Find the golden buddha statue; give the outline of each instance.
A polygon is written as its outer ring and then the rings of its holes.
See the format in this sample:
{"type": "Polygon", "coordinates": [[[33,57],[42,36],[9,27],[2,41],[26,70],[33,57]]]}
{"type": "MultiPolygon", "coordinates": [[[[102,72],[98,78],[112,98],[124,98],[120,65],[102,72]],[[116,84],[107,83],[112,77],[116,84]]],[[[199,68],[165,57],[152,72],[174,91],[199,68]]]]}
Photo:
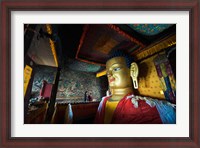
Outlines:
{"type": "Polygon", "coordinates": [[[147,104],[145,99],[139,99],[138,97],[136,98],[133,92],[133,86],[136,90],[138,87],[137,79],[138,73],[139,71],[136,63],[131,63],[130,68],[127,64],[127,59],[123,56],[118,56],[120,57],[115,57],[108,60],[106,64],[106,68],[109,86],[109,90],[112,94],[109,96],[103,97],[101,102],[100,102],[98,110],[96,116],[95,123],[107,124],[111,123],[124,124],[136,124],[140,123],[145,124],[143,123],[152,124],[157,124],[162,123],[159,113],[155,105],[147,104]]]}
{"type": "Polygon", "coordinates": [[[106,68],[109,86],[109,87],[111,91],[112,97],[108,99],[105,109],[105,114],[104,123],[110,123],[112,118],[112,116],[119,101],[120,100],[126,95],[128,94],[132,94],[133,92],[133,87],[131,79],[131,77],[135,79],[135,76],[138,75],[138,69],[135,68],[136,63],[132,63],[131,66],[133,66],[129,69],[127,66],[126,61],[124,57],[117,57],[110,59],[106,64],[106,68]]]}

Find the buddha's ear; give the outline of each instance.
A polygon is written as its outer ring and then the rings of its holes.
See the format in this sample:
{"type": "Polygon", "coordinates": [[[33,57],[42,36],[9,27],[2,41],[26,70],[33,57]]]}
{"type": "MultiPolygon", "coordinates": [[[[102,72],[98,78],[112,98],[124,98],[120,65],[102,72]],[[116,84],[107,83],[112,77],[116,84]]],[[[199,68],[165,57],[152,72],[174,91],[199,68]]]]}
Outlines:
{"type": "Polygon", "coordinates": [[[137,63],[133,62],[134,63],[131,63],[130,71],[130,75],[132,78],[133,84],[135,89],[138,89],[138,83],[137,78],[139,73],[139,69],[137,63]]]}

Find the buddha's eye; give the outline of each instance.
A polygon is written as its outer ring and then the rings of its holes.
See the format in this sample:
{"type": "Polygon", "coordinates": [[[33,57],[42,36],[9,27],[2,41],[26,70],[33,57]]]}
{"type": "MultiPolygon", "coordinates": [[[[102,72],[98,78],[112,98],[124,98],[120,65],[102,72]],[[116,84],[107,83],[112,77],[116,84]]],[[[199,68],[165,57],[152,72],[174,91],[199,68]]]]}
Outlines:
{"type": "Polygon", "coordinates": [[[115,71],[115,72],[120,70],[122,68],[116,67],[118,68],[114,68],[113,71],[115,71]]]}

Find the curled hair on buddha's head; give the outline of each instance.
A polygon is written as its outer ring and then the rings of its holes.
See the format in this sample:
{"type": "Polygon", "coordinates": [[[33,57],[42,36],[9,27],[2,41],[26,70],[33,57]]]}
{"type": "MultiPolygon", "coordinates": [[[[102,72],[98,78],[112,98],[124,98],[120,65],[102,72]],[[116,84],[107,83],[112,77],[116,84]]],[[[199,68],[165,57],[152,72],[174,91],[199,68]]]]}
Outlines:
{"type": "Polygon", "coordinates": [[[120,50],[115,50],[117,51],[111,52],[111,53],[108,60],[116,57],[124,57],[126,61],[126,65],[127,65],[129,69],[130,67],[132,62],[134,62],[134,61],[133,57],[132,57],[120,50]]]}

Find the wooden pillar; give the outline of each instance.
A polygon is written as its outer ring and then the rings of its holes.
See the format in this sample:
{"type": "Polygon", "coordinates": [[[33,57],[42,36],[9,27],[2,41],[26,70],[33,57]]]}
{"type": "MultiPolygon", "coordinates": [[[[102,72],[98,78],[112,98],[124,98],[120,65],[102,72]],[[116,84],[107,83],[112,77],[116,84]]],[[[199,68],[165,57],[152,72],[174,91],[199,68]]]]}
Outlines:
{"type": "Polygon", "coordinates": [[[32,86],[34,78],[35,71],[34,69],[36,65],[29,56],[26,56],[25,58],[24,67],[27,65],[31,67],[32,69],[31,78],[28,85],[26,92],[24,96],[24,123],[26,123],[26,118],[28,111],[28,106],[31,95],[32,86]]]}
{"type": "Polygon", "coordinates": [[[50,100],[49,105],[47,112],[46,119],[45,118],[45,123],[50,123],[54,110],[55,103],[56,99],[57,89],[58,91],[58,86],[60,74],[61,67],[60,69],[58,66],[57,71],[57,72],[54,85],[53,86],[50,100]]]}

